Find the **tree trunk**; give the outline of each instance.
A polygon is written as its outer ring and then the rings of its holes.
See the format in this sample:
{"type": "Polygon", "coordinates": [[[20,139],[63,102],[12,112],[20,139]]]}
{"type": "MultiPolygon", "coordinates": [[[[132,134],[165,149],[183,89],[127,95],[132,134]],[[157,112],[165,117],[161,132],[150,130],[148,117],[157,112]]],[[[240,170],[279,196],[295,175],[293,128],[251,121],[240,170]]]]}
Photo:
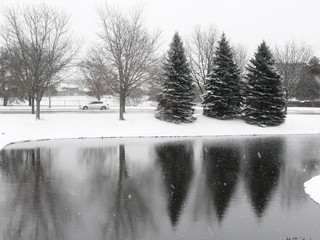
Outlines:
{"type": "Polygon", "coordinates": [[[51,107],[51,87],[49,85],[49,110],[51,107]]]}
{"type": "Polygon", "coordinates": [[[125,111],[123,104],[124,106],[123,95],[125,94],[121,93],[120,94],[120,102],[119,111],[120,117],[119,115],[119,120],[125,120],[123,115],[124,113],[124,109],[125,111]]]}
{"type": "Polygon", "coordinates": [[[285,109],[285,115],[287,115],[288,109],[288,100],[289,100],[286,96],[285,100],[286,98],[285,109]]]}
{"type": "Polygon", "coordinates": [[[40,120],[40,105],[41,99],[38,99],[37,97],[36,102],[36,119],[39,120],[40,120]]]}
{"type": "Polygon", "coordinates": [[[288,109],[288,107],[286,103],[285,110],[285,115],[287,115],[288,109]]]}
{"type": "Polygon", "coordinates": [[[31,107],[32,111],[31,109],[32,114],[35,114],[35,100],[32,96],[31,98],[31,107]]]}
{"type": "Polygon", "coordinates": [[[3,100],[3,106],[7,106],[8,104],[8,98],[4,97],[3,100]]]}
{"type": "Polygon", "coordinates": [[[125,95],[123,85],[123,81],[120,77],[120,99],[119,99],[120,104],[119,108],[120,107],[119,111],[120,117],[119,115],[119,120],[125,120],[123,115],[125,112],[125,95]]]}
{"type": "Polygon", "coordinates": [[[201,96],[204,92],[204,89],[203,91],[201,84],[197,81],[197,84],[201,93],[201,96]]]}
{"type": "Polygon", "coordinates": [[[124,93],[123,95],[123,101],[122,99],[123,107],[123,113],[126,113],[126,97],[124,93]]]}

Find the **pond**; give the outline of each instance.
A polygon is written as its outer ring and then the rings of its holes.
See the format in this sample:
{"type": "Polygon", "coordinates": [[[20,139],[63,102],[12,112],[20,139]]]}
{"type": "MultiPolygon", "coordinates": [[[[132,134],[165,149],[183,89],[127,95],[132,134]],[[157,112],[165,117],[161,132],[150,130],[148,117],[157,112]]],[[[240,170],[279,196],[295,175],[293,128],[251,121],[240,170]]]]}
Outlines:
{"type": "Polygon", "coordinates": [[[293,135],[289,136],[194,138],[179,138],[62,140],[15,144],[8,147],[0,152],[0,239],[146,239],[187,239],[238,240],[259,239],[320,239],[320,206],[311,200],[304,191],[303,183],[320,173],[320,135],[293,135]]]}

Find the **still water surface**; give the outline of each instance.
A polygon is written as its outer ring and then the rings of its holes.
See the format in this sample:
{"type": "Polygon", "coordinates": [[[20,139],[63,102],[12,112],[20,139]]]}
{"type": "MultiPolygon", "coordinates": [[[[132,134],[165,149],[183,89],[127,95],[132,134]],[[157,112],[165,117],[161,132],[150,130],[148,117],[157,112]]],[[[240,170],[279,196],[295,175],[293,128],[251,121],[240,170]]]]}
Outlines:
{"type": "Polygon", "coordinates": [[[291,238],[320,239],[320,207],[304,193],[303,183],[312,177],[320,174],[320,135],[301,136],[253,137],[232,137],[185,139],[132,139],[66,140],[15,144],[0,152],[0,239],[126,239],[186,239],[239,240],[258,239],[284,240],[291,238]]]}

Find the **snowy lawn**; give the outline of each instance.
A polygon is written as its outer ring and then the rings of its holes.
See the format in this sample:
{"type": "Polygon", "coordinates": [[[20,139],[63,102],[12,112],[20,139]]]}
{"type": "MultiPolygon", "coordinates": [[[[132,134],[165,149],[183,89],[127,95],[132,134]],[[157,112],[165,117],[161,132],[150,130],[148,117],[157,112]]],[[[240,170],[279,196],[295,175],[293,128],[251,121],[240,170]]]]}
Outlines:
{"type": "MultiPolygon", "coordinates": [[[[154,113],[129,113],[125,115],[126,121],[118,121],[118,113],[89,113],[85,114],[79,113],[53,113],[51,114],[42,114],[42,120],[35,120],[35,116],[30,114],[4,114],[0,115],[0,149],[11,143],[22,141],[51,139],[74,138],[126,137],[150,137],[209,136],[234,135],[289,134],[311,134],[320,133],[320,115],[312,114],[289,114],[284,124],[277,127],[268,127],[264,128],[247,124],[241,120],[231,120],[225,121],[213,119],[205,117],[200,114],[196,114],[197,120],[191,124],[182,124],[178,125],[171,123],[163,122],[154,118],[154,113]]],[[[320,203],[320,176],[306,183],[306,189],[308,194],[316,201],[320,203]]]]}
{"type": "Polygon", "coordinates": [[[118,113],[88,113],[84,114],[78,113],[58,113],[56,114],[42,114],[41,120],[35,120],[35,116],[30,114],[2,114],[0,118],[0,149],[8,144],[21,141],[50,139],[73,138],[118,137],[148,137],[201,136],[240,135],[273,134],[309,134],[320,133],[320,115],[289,114],[285,123],[277,127],[268,127],[264,128],[247,124],[241,120],[231,120],[223,121],[209,118],[196,113],[197,120],[193,123],[189,124],[176,124],[164,122],[154,118],[154,113],[129,113],[125,115],[126,121],[118,121],[118,113]]]}

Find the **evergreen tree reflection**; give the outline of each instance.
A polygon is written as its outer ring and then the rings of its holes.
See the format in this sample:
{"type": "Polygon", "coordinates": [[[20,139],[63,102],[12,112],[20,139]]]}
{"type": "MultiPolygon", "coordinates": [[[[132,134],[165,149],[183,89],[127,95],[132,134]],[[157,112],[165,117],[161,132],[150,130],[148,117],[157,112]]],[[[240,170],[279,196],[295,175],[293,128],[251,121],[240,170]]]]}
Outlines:
{"type": "Polygon", "coordinates": [[[247,145],[248,169],[246,173],[246,179],[247,187],[251,199],[251,203],[258,217],[261,218],[265,210],[269,203],[272,199],[273,192],[277,186],[279,181],[280,172],[280,168],[282,164],[283,152],[284,144],[283,139],[279,138],[263,138],[259,139],[255,139],[251,141],[249,140],[247,145]]]}
{"type": "Polygon", "coordinates": [[[188,142],[184,143],[172,143],[160,144],[155,147],[156,157],[161,166],[164,180],[168,196],[168,204],[167,208],[168,212],[171,222],[172,226],[176,226],[178,223],[189,191],[190,185],[193,175],[193,162],[194,158],[193,147],[192,143],[188,142]]]}
{"type": "Polygon", "coordinates": [[[218,219],[221,222],[229,205],[232,196],[239,178],[240,156],[240,151],[239,146],[225,142],[222,144],[205,144],[203,148],[203,155],[204,167],[206,170],[206,181],[211,194],[213,204],[215,207],[218,219]]]}
{"type": "Polygon", "coordinates": [[[63,233],[64,224],[68,221],[68,215],[65,210],[71,206],[61,191],[60,187],[60,183],[55,184],[53,181],[50,181],[51,167],[51,163],[50,159],[51,155],[49,150],[42,149],[17,150],[13,150],[1,151],[0,167],[2,174],[6,176],[6,181],[13,184],[12,191],[12,195],[8,193],[8,198],[12,197],[1,211],[2,217],[9,217],[8,221],[5,220],[6,226],[2,226],[4,229],[4,239],[66,239],[63,233]]]}

